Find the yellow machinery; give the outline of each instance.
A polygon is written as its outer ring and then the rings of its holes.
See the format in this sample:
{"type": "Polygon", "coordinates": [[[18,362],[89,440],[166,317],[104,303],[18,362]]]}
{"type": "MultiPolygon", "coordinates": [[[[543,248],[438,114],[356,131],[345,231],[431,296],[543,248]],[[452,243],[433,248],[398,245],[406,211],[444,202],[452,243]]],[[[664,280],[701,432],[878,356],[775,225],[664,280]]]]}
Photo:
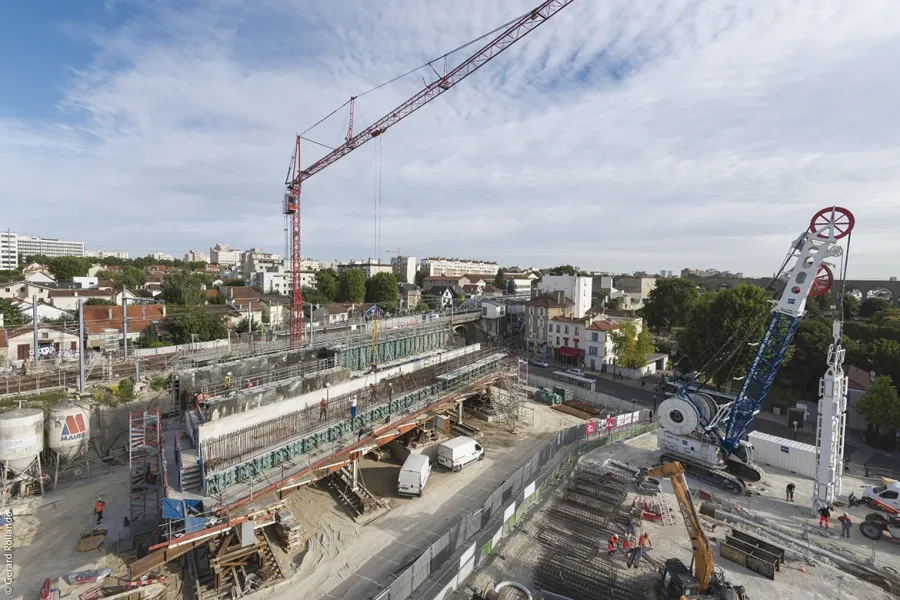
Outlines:
{"type": "MultiPolygon", "coordinates": [[[[652,477],[665,477],[670,480],[690,538],[693,551],[694,576],[699,594],[706,594],[709,590],[713,572],[714,562],[709,542],[704,533],[685,478],[685,468],[678,462],[665,462],[647,470],[646,475],[652,477]]],[[[691,597],[682,592],[681,597],[691,597]]],[[[667,561],[667,571],[671,561],[667,561]]],[[[684,582],[689,587],[694,587],[687,582],[684,582]]]]}

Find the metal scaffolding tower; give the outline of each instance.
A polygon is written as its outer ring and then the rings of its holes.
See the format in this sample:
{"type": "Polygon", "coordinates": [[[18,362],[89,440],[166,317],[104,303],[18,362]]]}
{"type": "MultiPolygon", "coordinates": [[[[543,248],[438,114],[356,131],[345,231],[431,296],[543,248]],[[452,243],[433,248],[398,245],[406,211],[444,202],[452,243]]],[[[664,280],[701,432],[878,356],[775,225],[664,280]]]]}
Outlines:
{"type": "Polygon", "coordinates": [[[165,475],[162,426],[160,413],[157,408],[139,413],[129,413],[130,509],[130,516],[132,523],[147,520],[158,520],[161,515],[161,501],[165,494],[165,475]]]}
{"type": "Polygon", "coordinates": [[[841,492],[846,421],[848,378],[842,370],[845,354],[841,341],[842,323],[838,318],[833,325],[833,342],[828,351],[826,375],[820,379],[816,446],[818,454],[818,459],[813,496],[813,511],[816,512],[824,506],[831,505],[841,492]]]}

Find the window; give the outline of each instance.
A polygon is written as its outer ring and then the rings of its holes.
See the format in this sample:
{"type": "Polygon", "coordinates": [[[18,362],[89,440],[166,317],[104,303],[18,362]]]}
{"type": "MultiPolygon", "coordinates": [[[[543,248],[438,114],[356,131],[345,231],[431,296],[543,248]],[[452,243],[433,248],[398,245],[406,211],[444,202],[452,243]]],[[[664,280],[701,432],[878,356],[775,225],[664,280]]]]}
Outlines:
{"type": "Polygon", "coordinates": [[[879,496],[879,498],[884,499],[894,499],[894,500],[898,498],[898,492],[894,491],[886,491],[879,496]]]}
{"type": "Polygon", "coordinates": [[[574,329],[574,333],[576,336],[579,335],[579,331],[577,325],[574,329]]]}
{"type": "Polygon", "coordinates": [[[556,338],[556,345],[559,346],[560,344],[560,339],[558,335],[556,338]]]}
{"type": "Polygon", "coordinates": [[[556,326],[556,333],[560,333],[561,331],[560,325],[558,323],[556,326]]]}
{"type": "Polygon", "coordinates": [[[591,335],[591,341],[595,342],[599,341],[599,337],[597,332],[592,332],[591,335]]]}
{"type": "Polygon", "coordinates": [[[564,328],[564,333],[568,334],[569,332],[569,328],[567,324],[564,328]]]}
{"type": "Polygon", "coordinates": [[[598,348],[595,346],[589,346],[588,350],[588,354],[592,356],[598,356],[598,348]]]}

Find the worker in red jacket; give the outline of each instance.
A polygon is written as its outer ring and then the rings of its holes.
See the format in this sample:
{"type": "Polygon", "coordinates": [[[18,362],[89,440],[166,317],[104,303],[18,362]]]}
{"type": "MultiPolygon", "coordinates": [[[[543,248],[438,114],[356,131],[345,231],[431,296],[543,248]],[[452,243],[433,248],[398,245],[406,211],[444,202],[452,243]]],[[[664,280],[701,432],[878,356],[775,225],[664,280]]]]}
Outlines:
{"type": "Polygon", "coordinates": [[[607,548],[608,556],[612,556],[618,548],[618,536],[614,533],[609,539],[607,548]]]}

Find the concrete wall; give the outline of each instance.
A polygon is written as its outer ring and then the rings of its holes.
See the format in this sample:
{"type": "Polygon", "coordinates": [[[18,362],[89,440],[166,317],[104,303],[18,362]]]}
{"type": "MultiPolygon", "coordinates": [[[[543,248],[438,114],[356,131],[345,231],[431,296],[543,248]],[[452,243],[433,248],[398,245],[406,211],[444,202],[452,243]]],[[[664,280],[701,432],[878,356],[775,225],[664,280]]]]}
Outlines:
{"type": "Polygon", "coordinates": [[[650,411],[646,409],[640,409],[640,405],[627,399],[623,399],[611,396],[607,394],[596,392],[592,392],[586,389],[568,385],[553,379],[529,373],[528,378],[528,382],[530,386],[550,388],[561,386],[573,390],[575,399],[587,403],[612,409],[613,414],[624,412],[629,413],[636,410],[640,410],[642,419],[647,418],[650,411]]]}
{"type": "MultiPolygon", "coordinates": [[[[89,412],[90,416],[89,421],[90,437],[89,446],[93,454],[95,450],[102,454],[112,447],[112,455],[121,454],[128,443],[129,413],[140,413],[150,407],[159,407],[160,400],[168,402],[167,393],[163,392],[153,399],[134,402],[114,407],[109,407],[95,404],[89,412]]],[[[82,406],[86,406],[86,403],[78,403],[82,406]]]]}
{"type": "MultiPolygon", "coordinates": [[[[254,409],[237,414],[233,414],[219,418],[213,412],[213,420],[202,425],[199,430],[200,445],[206,440],[214,439],[257,424],[276,419],[283,415],[301,410],[309,406],[316,405],[326,396],[321,388],[314,391],[256,408],[252,406],[255,394],[247,395],[247,406],[254,409]]],[[[444,352],[421,360],[405,363],[398,366],[386,368],[373,375],[368,375],[331,386],[328,391],[329,397],[336,398],[365,388],[376,380],[382,380],[402,374],[408,374],[439,363],[476,352],[480,349],[480,345],[476,344],[455,350],[444,352]]]]}

